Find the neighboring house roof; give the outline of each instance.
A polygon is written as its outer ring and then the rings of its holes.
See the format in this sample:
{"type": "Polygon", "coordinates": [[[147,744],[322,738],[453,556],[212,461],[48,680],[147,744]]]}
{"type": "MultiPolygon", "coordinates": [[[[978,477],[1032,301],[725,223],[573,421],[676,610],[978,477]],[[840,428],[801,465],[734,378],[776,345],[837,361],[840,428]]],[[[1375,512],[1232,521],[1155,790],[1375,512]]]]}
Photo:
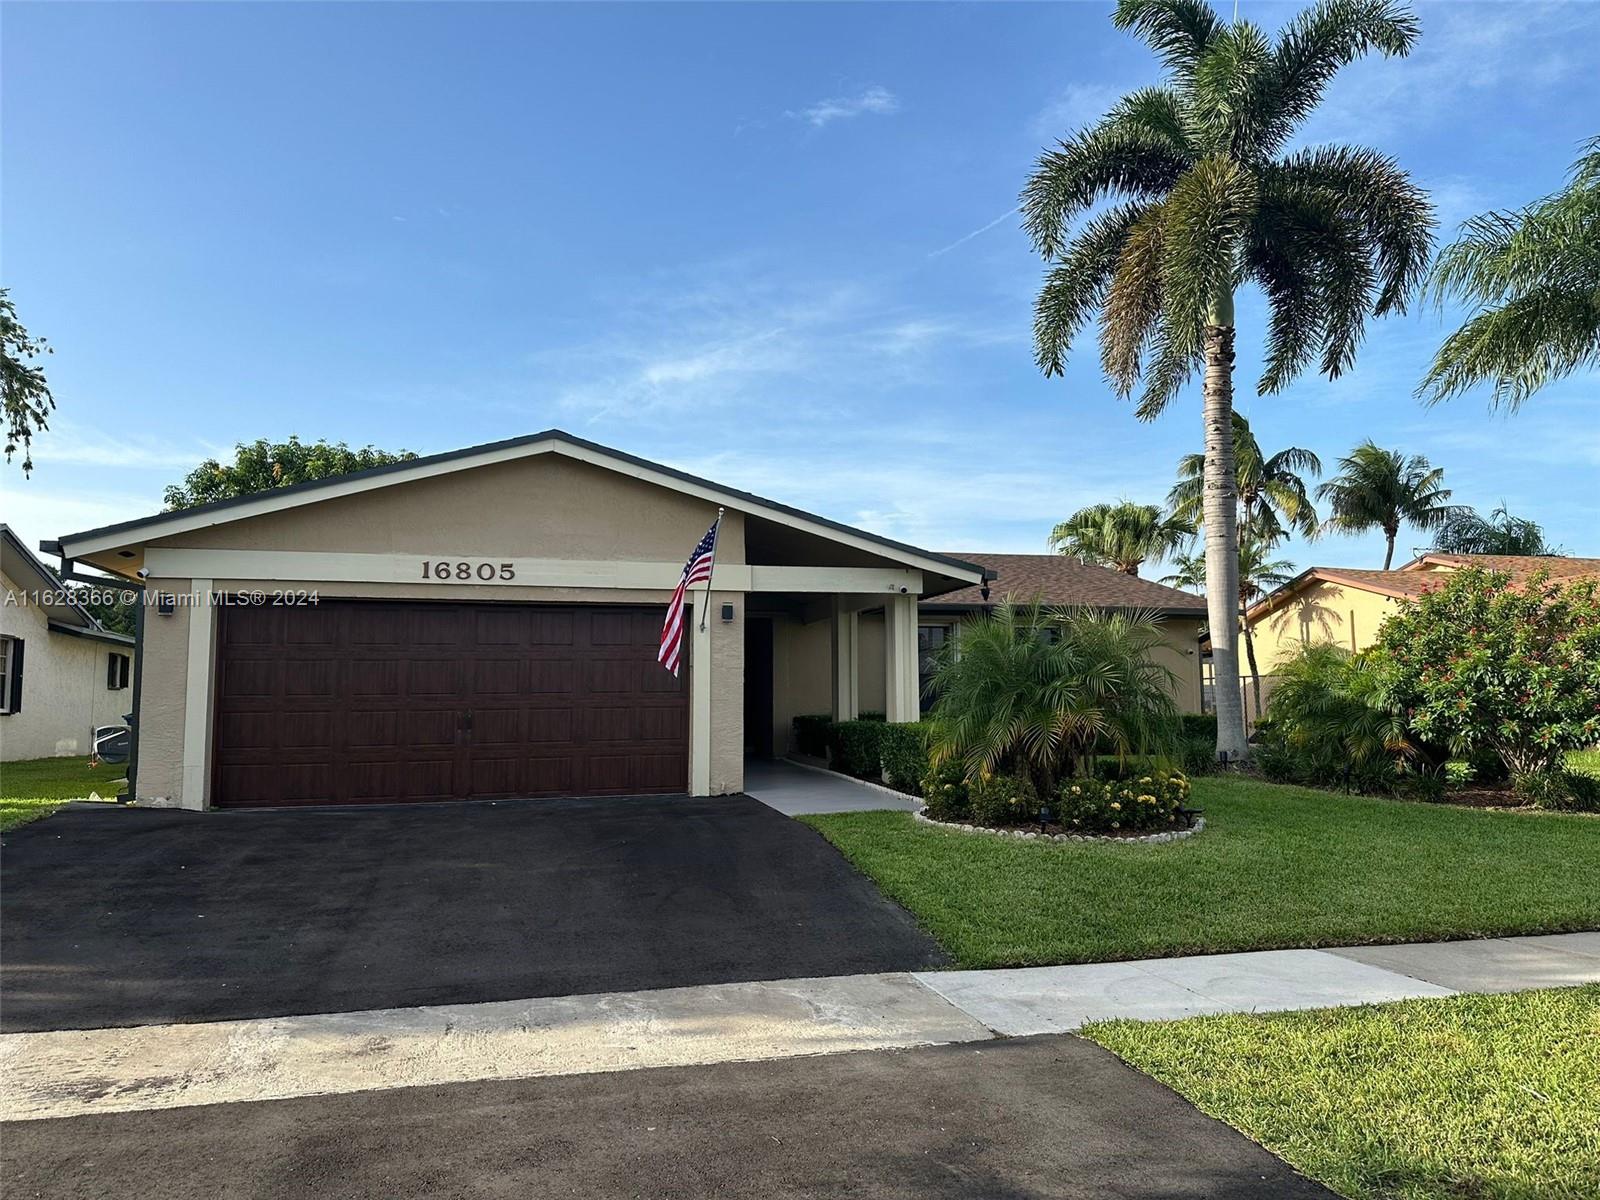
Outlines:
{"type": "Polygon", "coordinates": [[[75,600],[55,572],[40,560],[8,525],[0,524],[0,569],[8,579],[25,590],[38,594],[43,600],[38,606],[44,611],[49,631],[131,647],[135,643],[132,637],[105,629],[86,609],[75,600]]]}
{"type": "Polygon", "coordinates": [[[40,543],[41,550],[68,559],[194,529],[208,527],[335,497],[546,453],[554,453],[616,470],[652,483],[816,533],[855,543],[914,566],[931,567],[962,582],[982,578],[983,567],[954,557],[927,551],[579,438],[556,428],[543,432],[424,457],[96,528],[40,543]]]}
{"type": "Polygon", "coordinates": [[[1155,611],[1163,615],[1205,617],[1206,607],[1202,597],[1149,580],[1059,554],[996,554],[976,551],[953,555],[982,565],[995,573],[988,600],[977,586],[960,589],[921,606],[926,609],[987,607],[1006,599],[1028,603],[1036,598],[1048,605],[1155,611]]]}
{"type": "Polygon", "coordinates": [[[1570,581],[1592,578],[1600,582],[1600,559],[1559,556],[1470,555],[1428,553],[1396,569],[1387,571],[1338,567],[1310,567],[1250,607],[1246,617],[1253,622],[1262,619],[1311,583],[1322,582],[1351,587],[1394,598],[1407,599],[1419,597],[1439,584],[1440,576],[1468,567],[1477,567],[1511,575],[1514,583],[1520,583],[1541,570],[1555,580],[1570,581]]]}

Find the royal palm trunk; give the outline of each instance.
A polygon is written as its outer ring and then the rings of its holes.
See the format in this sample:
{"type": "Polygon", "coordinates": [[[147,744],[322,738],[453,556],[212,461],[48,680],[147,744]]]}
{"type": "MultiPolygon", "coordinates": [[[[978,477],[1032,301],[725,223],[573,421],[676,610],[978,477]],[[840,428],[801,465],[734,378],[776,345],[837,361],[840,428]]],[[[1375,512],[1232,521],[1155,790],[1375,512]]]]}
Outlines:
{"type": "Polygon", "coordinates": [[[1213,663],[1214,698],[1218,720],[1217,751],[1233,762],[1248,758],[1241,692],[1238,647],[1239,623],[1235,609],[1239,597],[1237,503],[1232,426],[1232,372],[1235,334],[1232,293],[1219,296],[1210,306],[1205,333],[1203,405],[1205,444],[1203,516],[1206,562],[1206,594],[1213,663]]]}

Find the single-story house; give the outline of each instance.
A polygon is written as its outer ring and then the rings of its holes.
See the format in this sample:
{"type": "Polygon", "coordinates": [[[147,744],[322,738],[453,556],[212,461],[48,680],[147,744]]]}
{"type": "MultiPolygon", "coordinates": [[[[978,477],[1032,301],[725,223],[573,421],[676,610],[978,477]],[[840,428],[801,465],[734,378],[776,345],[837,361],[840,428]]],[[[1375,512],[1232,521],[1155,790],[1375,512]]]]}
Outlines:
{"type": "MultiPolygon", "coordinates": [[[[1357,653],[1371,645],[1386,618],[1409,600],[1417,598],[1444,576],[1470,566],[1506,573],[1519,582],[1542,570],[1558,581],[1600,577],[1600,559],[1557,556],[1466,555],[1429,552],[1390,571],[1334,567],[1311,567],[1251,606],[1246,613],[1262,678],[1263,704],[1271,694],[1275,665],[1304,646],[1317,642],[1332,642],[1357,653]]],[[[1247,712],[1254,708],[1248,679],[1245,686],[1247,712]]],[[[1248,672],[1241,644],[1241,672],[1248,672]]]]}
{"type": "Polygon", "coordinates": [[[105,629],[63,586],[58,576],[39,560],[10,527],[0,523],[0,574],[4,592],[0,600],[0,762],[91,753],[93,728],[121,724],[132,705],[131,681],[136,673],[134,638],[105,629]]]}
{"type": "Polygon", "coordinates": [[[145,585],[132,793],[140,802],[189,808],[569,795],[724,794],[742,790],[745,756],[786,752],[795,714],[822,711],[846,718],[876,708],[894,722],[918,719],[925,651],[959,616],[993,602],[983,591],[999,570],[1019,570],[1007,588],[1055,602],[1094,600],[1173,611],[1174,661],[1193,675],[1193,628],[1203,611],[1195,597],[1051,556],[986,556],[1003,567],[904,544],[555,431],[551,431],[63,536],[45,550],[145,585]],[[713,581],[689,589],[684,677],[676,678],[655,661],[665,607],[691,549],[724,508],[713,581]],[[1095,581],[1075,592],[1055,586],[1070,577],[1095,581]]]}

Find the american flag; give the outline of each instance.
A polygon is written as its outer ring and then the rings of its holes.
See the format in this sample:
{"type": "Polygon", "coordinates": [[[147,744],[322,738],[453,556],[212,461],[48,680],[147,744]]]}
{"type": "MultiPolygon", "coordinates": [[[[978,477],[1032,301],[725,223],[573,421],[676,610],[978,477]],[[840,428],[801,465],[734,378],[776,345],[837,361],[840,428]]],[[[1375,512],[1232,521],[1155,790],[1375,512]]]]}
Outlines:
{"type": "Polygon", "coordinates": [[[677,677],[680,668],[683,637],[684,603],[687,590],[692,584],[710,580],[714,566],[714,560],[721,515],[719,510],[719,515],[691,553],[669,604],[662,630],[658,652],[658,662],[677,677]]]}

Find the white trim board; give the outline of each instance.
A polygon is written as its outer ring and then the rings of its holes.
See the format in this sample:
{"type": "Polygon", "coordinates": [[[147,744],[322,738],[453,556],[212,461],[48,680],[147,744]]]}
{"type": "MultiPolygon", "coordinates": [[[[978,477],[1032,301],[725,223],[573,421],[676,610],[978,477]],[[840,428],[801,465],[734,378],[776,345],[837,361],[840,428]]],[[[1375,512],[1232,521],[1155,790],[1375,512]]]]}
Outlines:
{"type": "MultiPolygon", "coordinates": [[[[161,580],[198,578],[307,583],[324,582],[358,582],[392,584],[468,584],[490,589],[514,587],[564,587],[672,591],[682,574],[682,563],[617,560],[567,560],[454,554],[435,558],[419,554],[396,554],[152,548],[146,552],[145,564],[150,577],[161,580]],[[439,562],[468,564],[469,577],[459,578],[453,569],[444,579],[422,566],[439,562]],[[502,563],[510,570],[511,578],[501,578],[502,563]]],[[[795,567],[730,563],[717,565],[714,583],[719,590],[753,592],[857,593],[866,595],[919,594],[923,580],[920,571],[889,567],[795,567]]]]}

